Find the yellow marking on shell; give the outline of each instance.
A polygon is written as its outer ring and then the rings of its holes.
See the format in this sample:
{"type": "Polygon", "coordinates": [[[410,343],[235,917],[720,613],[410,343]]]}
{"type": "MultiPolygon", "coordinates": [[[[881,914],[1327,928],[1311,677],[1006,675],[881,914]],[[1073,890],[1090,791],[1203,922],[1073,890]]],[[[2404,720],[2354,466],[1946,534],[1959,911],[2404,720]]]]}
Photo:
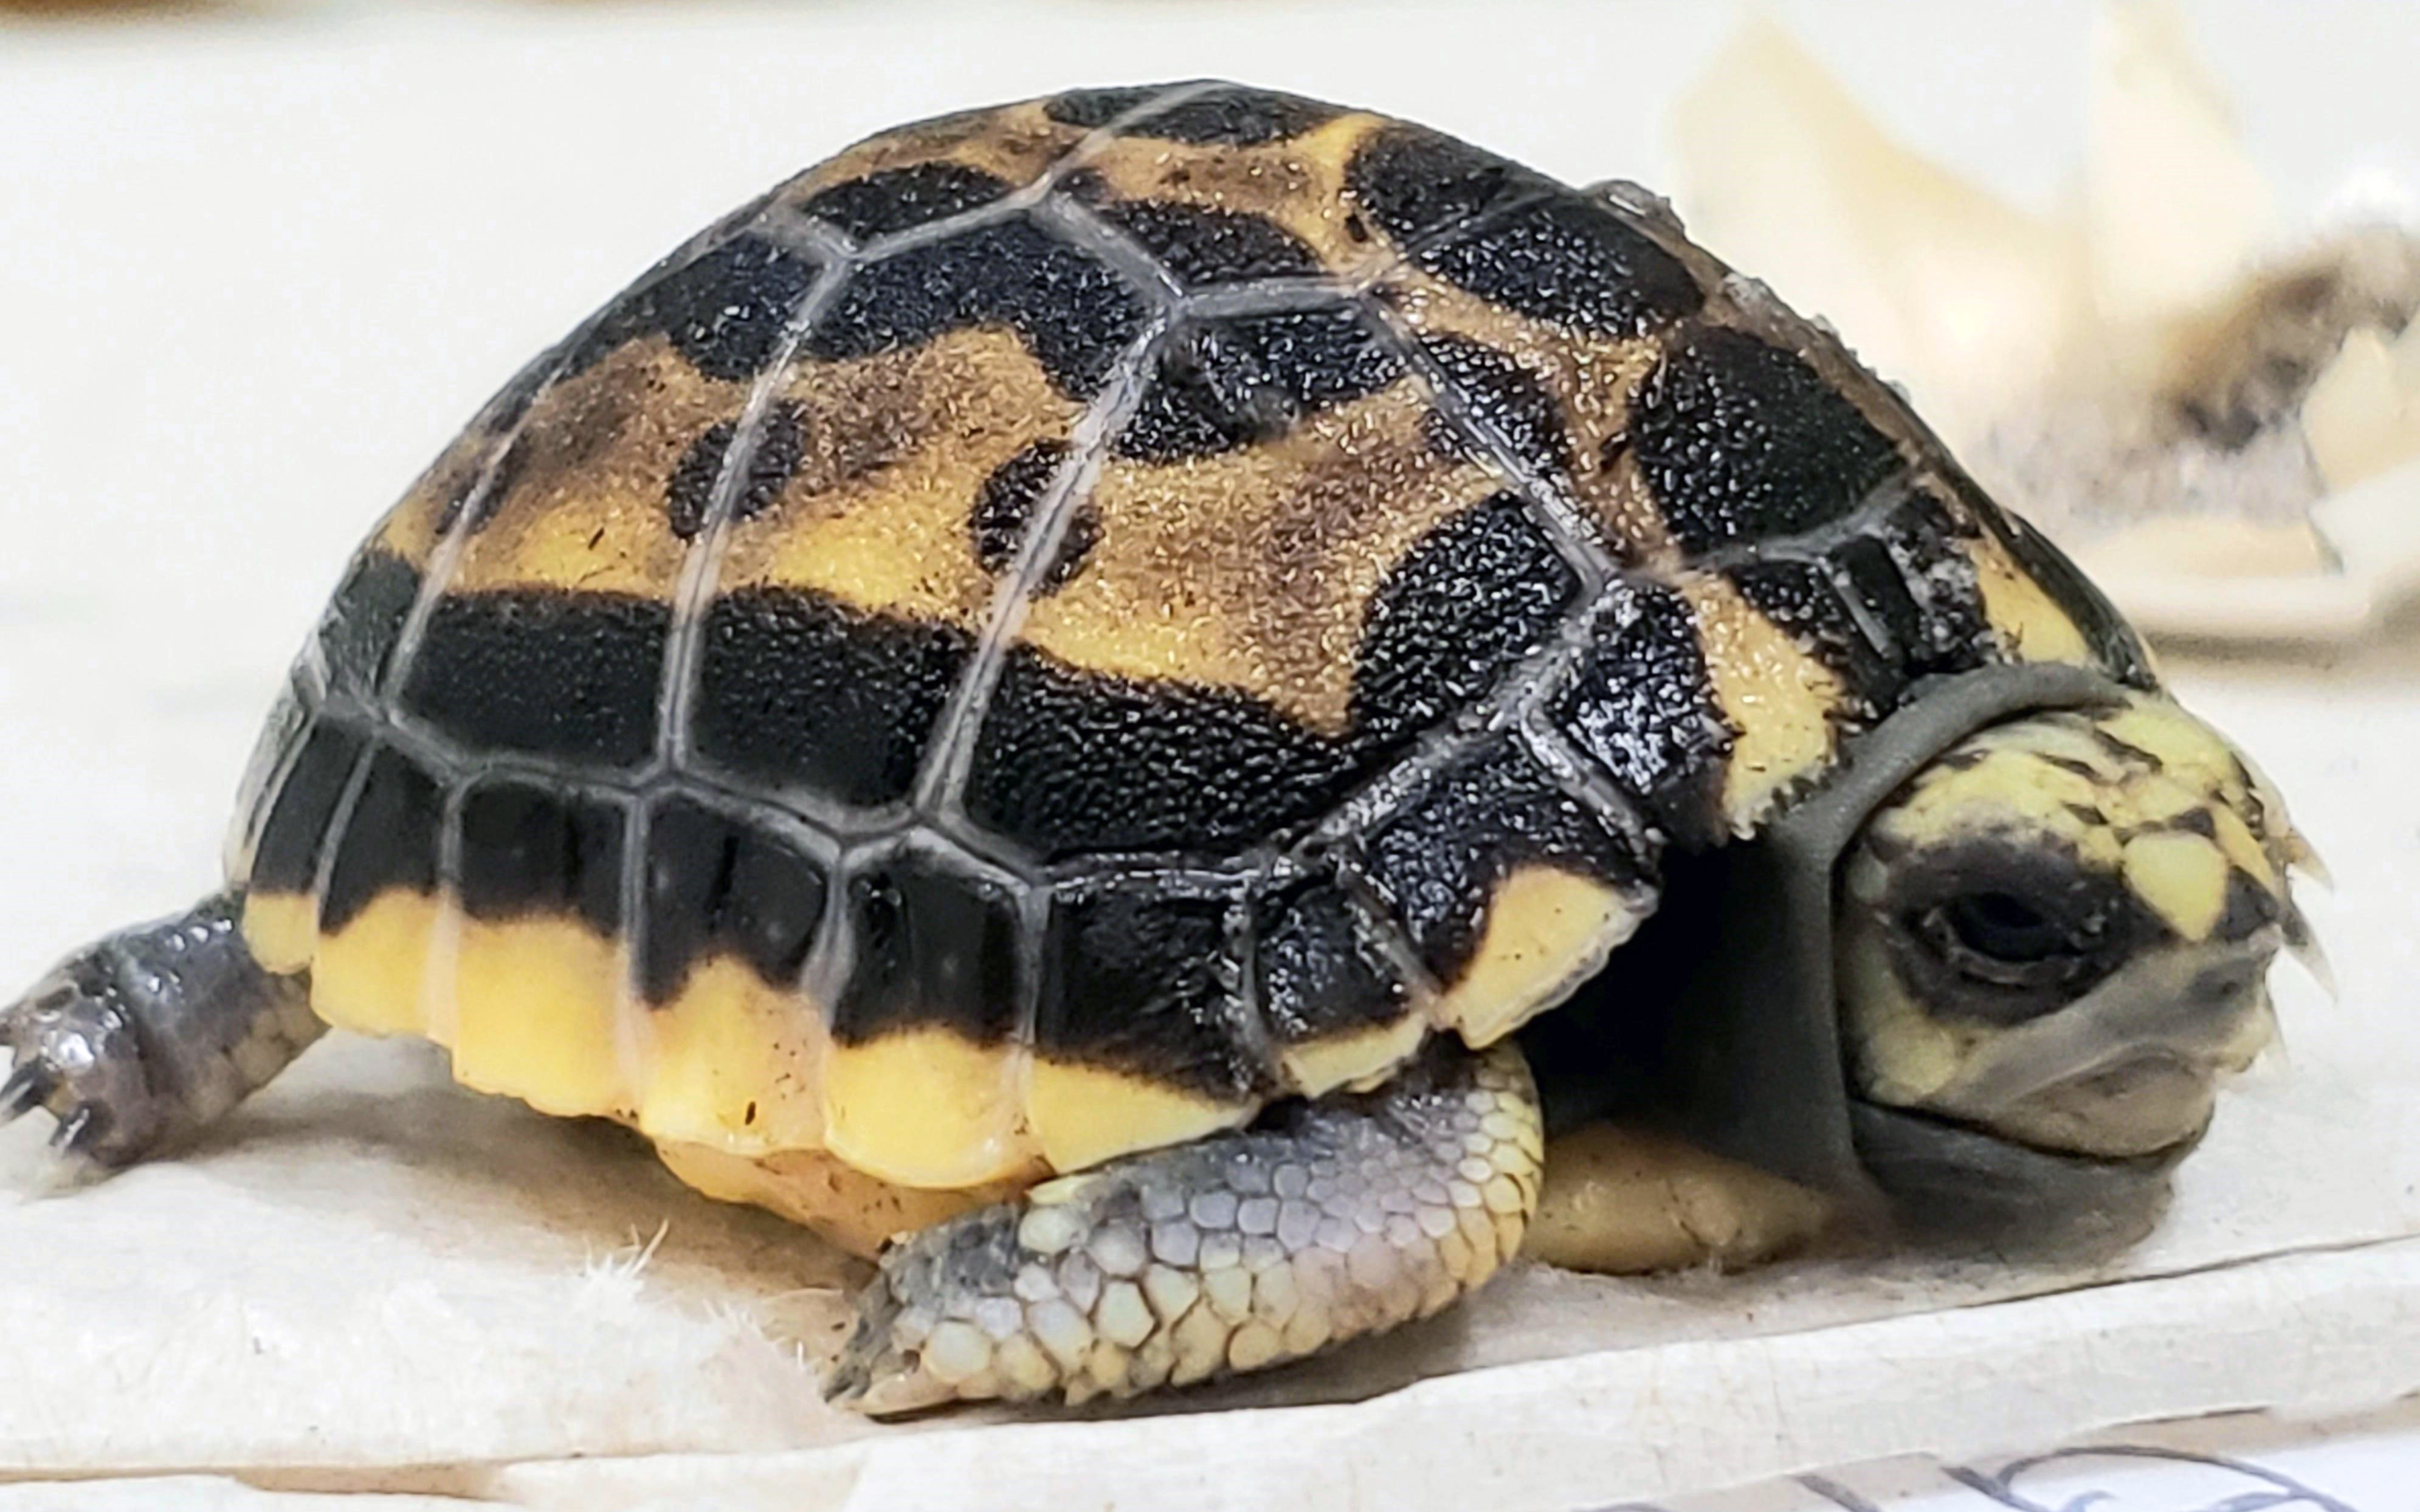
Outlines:
{"type": "Polygon", "coordinates": [[[1497,305],[1415,267],[1393,270],[1381,281],[1408,324],[1423,336],[1452,336],[1482,345],[1516,363],[1553,401],[1575,498],[1595,517],[1615,548],[1642,563],[1677,566],[1682,554],[1626,447],[1618,444],[1629,430],[1631,397],[1662,358],[1662,346],[1652,338],[1622,340],[1568,331],[1497,305]]]}
{"type": "Polygon", "coordinates": [[[454,1020],[450,1036],[431,1034],[451,1045],[455,1078],[473,1088],[517,1097],[542,1111],[566,1116],[609,1114],[626,1118],[638,1098],[625,1077],[617,1027],[629,967],[622,944],[571,919],[528,916],[505,921],[461,918],[452,987],[454,1020]]]}
{"type": "Polygon", "coordinates": [[[446,512],[468,497],[495,449],[504,443],[504,433],[485,427],[476,417],[447,446],[396,503],[372,534],[371,543],[418,568],[426,565],[433,552],[446,512]]]}
{"type": "Polygon", "coordinates": [[[1005,106],[960,112],[898,128],[865,139],[790,180],[776,193],[779,201],[795,207],[825,189],[879,173],[929,164],[949,164],[976,169],[1020,188],[1038,179],[1056,161],[1087,137],[1087,128],[1050,121],[1040,100],[1005,106]]]}
{"type": "Polygon", "coordinates": [[[677,1179],[710,1198],[759,1207],[807,1227],[851,1254],[872,1259],[888,1240],[946,1221],[980,1207],[1016,1197],[1024,1183],[1021,1179],[954,1190],[923,1190],[886,1182],[856,1169],[830,1152],[786,1149],[757,1157],[737,1154],[717,1145],[659,1141],[658,1155],[677,1179]]]}
{"type": "Polygon", "coordinates": [[[1514,869],[1496,888],[1489,902],[1484,933],[1464,974],[1432,1004],[1431,1018],[1441,1028],[1455,1029],[1473,1049],[1488,1046],[1558,1001],[1602,966],[1608,953],[1631,934],[1642,916],[1624,896],[1602,882],[1542,864],[1514,869]]]}
{"type": "Polygon", "coordinates": [[[252,891],[245,896],[241,927],[246,946],[256,962],[271,974],[288,975],[310,966],[318,945],[318,910],[316,899],[307,894],[252,891]]]}
{"type": "Polygon", "coordinates": [[[1963,543],[1975,565],[1985,619],[2000,636],[2009,654],[2018,660],[2038,663],[2049,662],[2098,666],[2099,660],[2086,641],[2083,631],[1988,532],[1963,543]]]}
{"type": "Polygon", "coordinates": [[[1301,1095],[1316,1097],[1341,1087],[1356,1087],[1388,1074],[1419,1049],[1429,1030],[1429,1022],[1418,1012],[1409,1012],[1393,1023],[1288,1045],[1280,1052],[1280,1068],[1289,1085],[1301,1095]]]}
{"type": "Polygon", "coordinates": [[[1079,1170],[1126,1152],[1178,1144],[1249,1121],[1258,1104],[1222,1103],[1147,1080],[1095,1067],[1056,1062],[1037,1056],[1032,1060],[1025,1101],[1028,1124],[1043,1157],[1055,1171],[1079,1170]]]}
{"type": "Polygon", "coordinates": [[[1427,532],[1497,488],[1482,470],[1431,449],[1423,434],[1427,397],[1409,381],[1305,419],[1281,440],[1213,456],[1169,463],[1111,461],[1090,495],[1101,530],[1082,571],[1059,591],[1033,600],[1022,633],[1026,643],[1084,670],[1140,679],[1176,679],[1248,692],[1323,734],[1341,735],[1349,727],[1354,673],[1372,603],[1388,575],[1427,532]]]}
{"type": "Polygon", "coordinates": [[[1737,733],[1725,773],[1722,810],[1736,833],[1748,835],[1786,792],[1827,767],[1835,750],[1834,717],[1843,704],[1844,691],[1838,678],[1718,576],[1691,574],[1679,586],[1691,606],[1716,697],[1737,733]]]}
{"type": "Polygon", "coordinates": [[[1370,132],[1389,123],[1380,116],[1348,113],[1291,139],[1263,144],[1190,144],[1141,136],[1103,140],[1071,161],[1100,180],[1111,200],[1154,200],[1257,217],[1280,227],[1309,246],[1328,273],[1348,278],[1366,274],[1392,256],[1374,224],[1361,217],[1357,238],[1348,224],[1352,212],[1345,193],[1345,165],[1370,132]]]}
{"type": "Polygon", "coordinates": [[[828,1040],[823,1015],[805,996],[767,984],[745,962],[717,954],[694,964],[675,995],[643,1011],[647,1080],[638,1104],[637,1128],[659,1142],[710,1146],[738,1157],[821,1147],[826,1126],[820,1081],[828,1040]]]}
{"type": "Polygon", "coordinates": [[[825,1146],[852,1165],[879,1179],[919,1188],[963,1188],[995,1181],[1033,1164],[1034,1145],[1025,1133],[1018,1099],[1022,1052],[1008,1044],[978,1045],[944,1027],[914,1027],[856,1044],[832,1044],[824,1062],[825,1146]]]}
{"type": "Polygon", "coordinates": [[[2135,836],[2124,845],[2123,872],[2128,887],[2183,939],[2197,942],[2208,938],[2224,913],[2230,866],[2216,844],[2197,835],[2181,831],[2155,831],[2135,836]]]}
{"type": "Polygon", "coordinates": [[[526,587],[550,587],[667,598],[679,576],[688,543],[675,533],[667,502],[672,481],[684,457],[715,424],[737,421],[746,402],[748,384],[711,380],[699,374],[663,335],[651,335],[613,349],[586,370],[551,387],[531,406],[518,439],[507,486],[483,508],[484,522],[468,535],[450,587],[463,593],[526,587]]]}
{"type": "Polygon", "coordinates": [[[380,893],[333,934],[320,935],[312,964],[311,1002],[314,1011],[334,1026],[373,1035],[425,1034],[427,979],[440,935],[440,905],[431,895],[398,888],[380,893]]]}
{"type": "Polygon", "coordinates": [[[846,362],[799,364],[781,394],[797,410],[803,449],[790,480],[768,506],[731,526],[718,581],[723,590],[768,585],[812,589],[863,609],[974,626],[981,623],[997,585],[976,558],[970,519],[985,482],[1001,466],[1037,441],[1066,440],[1080,408],[1057,391],[1015,333],[1000,327],[954,330],[915,347],[846,362]]]}

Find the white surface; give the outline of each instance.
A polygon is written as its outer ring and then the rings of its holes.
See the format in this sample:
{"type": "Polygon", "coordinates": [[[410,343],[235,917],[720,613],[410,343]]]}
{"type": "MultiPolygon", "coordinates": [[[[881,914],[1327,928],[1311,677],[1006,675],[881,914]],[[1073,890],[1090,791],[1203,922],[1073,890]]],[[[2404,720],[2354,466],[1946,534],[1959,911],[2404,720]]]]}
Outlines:
{"type": "MultiPolygon", "coordinates": [[[[829,1273],[795,1230],[683,1194],[621,1141],[445,1088],[410,1047],[347,1043],[319,1051],[193,1159],[0,1216],[0,1473],[283,1468],[286,1487],[388,1482],[583,1507],[750,1487],[945,1506],[954,1465],[968,1505],[1078,1504],[1054,1465],[1172,1508],[1257,1488],[1289,1503],[1312,1487],[1400,1504],[1451,1484],[1481,1487],[1496,1506],[1572,1506],[1886,1455],[2052,1443],[2107,1423],[2276,1401],[2318,1412],[2420,1389],[2420,1052],[2412,923],[2420,891],[2420,666],[2406,647],[2348,667],[2179,678],[2270,769],[2339,875],[2340,895],[2313,904],[2345,987],[2335,1007],[2281,978],[2291,1057],[2232,1098],[2161,1234],[2108,1275],[1793,1266],[1746,1278],[1620,1285],[1531,1273],[1443,1324],[1254,1389],[1192,1400],[1343,1397],[1435,1377],[1357,1406],[995,1428],[970,1417],[876,1433],[824,1414],[800,1366],[729,1312],[829,1273]],[[711,1457],[462,1474],[460,1462],[674,1452],[711,1457]],[[670,1226],[644,1279],[581,1280],[585,1267],[670,1226]]],[[[12,871],[0,884],[0,978],[29,978],[54,953],[113,924],[178,905],[209,883],[225,804],[269,693],[355,538],[489,388],[697,223],[860,132],[935,109],[1083,82],[1225,71],[1425,117],[1574,177],[1659,177],[1662,106],[1728,24],[1717,7],[1370,6],[1299,11],[1234,5],[433,11],[167,27],[0,29],[0,783],[12,871]]],[[[1781,8],[1896,128],[2016,193],[2045,193],[2078,137],[2082,6],[1781,8]]],[[[2407,9],[2384,4],[2304,13],[2242,4],[2199,11],[2206,48],[2242,99],[2271,177],[2317,195],[2366,153],[2420,182],[2420,124],[2407,109],[2420,42],[2407,9]]],[[[23,1169],[32,1134],[0,1141],[0,1167],[23,1169]]]]}

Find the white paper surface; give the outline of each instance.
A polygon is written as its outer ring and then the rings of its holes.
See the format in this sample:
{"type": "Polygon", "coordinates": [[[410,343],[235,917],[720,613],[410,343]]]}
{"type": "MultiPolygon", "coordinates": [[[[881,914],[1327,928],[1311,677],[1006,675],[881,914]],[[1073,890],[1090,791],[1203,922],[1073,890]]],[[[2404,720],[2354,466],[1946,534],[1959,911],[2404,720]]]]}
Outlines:
{"type": "MultiPolygon", "coordinates": [[[[2403,645],[2335,669],[2179,670],[2179,685],[2268,766],[2340,880],[2311,906],[2344,986],[2336,1005],[2281,975],[2289,1056],[2232,1096],[2163,1231],[2120,1265],[2090,1275],[1897,1263],[1624,1284],[1528,1272],[1437,1324],[1266,1381],[1072,1424],[974,1413],[881,1430],[825,1412],[809,1370],[745,1316],[784,1289],[831,1280],[831,1259],[797,1229],[685,1193],[621,1135],[469,1096],[415,1047],[331,1041],[188,1159],[0,1213],[0,1476],[237,1471],[270,1489],[193,1478],[117,1489],[0,1486],[0,1506],[252,1506],[357,1487],[516,1498],[536,1505],[1210,1506],[1417,1504],[1466,1490],[1492,1506],[1569,1509],[1926,1450],[1957,1456],[2062,1442],[2103,1425],[2267,1404],[2347,1411],[2420,1388],[2420,953],[2412,926],[2420,899],[2420,652],[2403,645]],[[612,1265],[663,1230],[644,1273],[612,1265]]],[[[15,982],[101,929],[180,905],[209,884],[224,811],[261,709],[354,540],[488,389],[694,224],[860,131],[948,106],[1090,81],[1233,72],[1430,118],[1573,177],[1655,177],[1665,100],[1730,23],[1716,7],[815,8],[416,11],[400,19],[0,34],[0,777],[9,869],[0,879],[0,977],[15,982]]],[[[1937,149],[2021,188],[2079,115],[2065,74],[2084,8],[2032,7],[1988,38],[1929,8],[1807,8],[1798,28],[1937,149]]],[[[2334,182],[2343,133],[2420,159],[2420,125],[2355,86],[2412,77],[2420,41],[2384,8],[2332,10],[2331,54],[2282,12],[2216,8],[2209,43],[2250,104],[2277,182],[2334,182]],[[2295,114],[2306,99],[2342,97],[2324,133],[2295,114]]],[[[0,1137],[0,1173],[25,1170],[37,1132],[0,1137]]]]}

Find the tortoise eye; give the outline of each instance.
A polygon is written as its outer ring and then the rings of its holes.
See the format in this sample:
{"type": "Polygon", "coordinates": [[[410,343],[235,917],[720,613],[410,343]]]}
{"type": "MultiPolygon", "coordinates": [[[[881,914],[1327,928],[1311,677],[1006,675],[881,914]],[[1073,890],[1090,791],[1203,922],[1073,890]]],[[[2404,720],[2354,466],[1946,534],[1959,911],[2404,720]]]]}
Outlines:
{"type": "Polygon", "coordinates": [[[1922,913],[1917,922],[1917,933],[1962,977],[1991,986],[2037,989],[2067,984],[2084,972],[2099,953],[2103,931],[2049,911],[2009,890],[1984,890],[1956,894],[1922,913]]]}

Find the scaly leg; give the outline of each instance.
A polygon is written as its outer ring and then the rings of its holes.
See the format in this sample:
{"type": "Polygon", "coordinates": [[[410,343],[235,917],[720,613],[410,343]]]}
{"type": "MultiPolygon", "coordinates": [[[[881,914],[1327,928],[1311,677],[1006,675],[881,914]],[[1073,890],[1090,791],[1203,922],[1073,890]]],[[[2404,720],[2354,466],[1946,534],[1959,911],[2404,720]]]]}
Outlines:
{"type": "Polygon", "coordinates": [[[962,1398],[1121,1396],[1263,1367],[1436,1312],[1478,1287],[1516,1252],[1539,1192],[1543,1141],[1536,1094],[1521,1054],[1508,1042],[1481,1055],[1439,1042],[1381,1089],[1294,1104],[1250,1129],[1125,1158],[1036,1187],[1019,1201],[986,1208],[926,1229],[893,1248],[858,1304],[859,1323],[829,1386],[831,1396],[879,1414],[962,1398]]]}
{"type": "Polygon", "coordinates": [[[117,933],[70,957],[16,1003],[0,1011],[0,1038],[13,1054],[13,1071],[0,1086],[0,1123],[43,1106],[57,1119],[52,1148],[77,1176],[129,1166],[208,1127],[277,1073],[324,1031],[308,1006],[305,978],[271,976],[253,959],[240,934],[240,897],[220,893],[185,915],[117,933]]]}

